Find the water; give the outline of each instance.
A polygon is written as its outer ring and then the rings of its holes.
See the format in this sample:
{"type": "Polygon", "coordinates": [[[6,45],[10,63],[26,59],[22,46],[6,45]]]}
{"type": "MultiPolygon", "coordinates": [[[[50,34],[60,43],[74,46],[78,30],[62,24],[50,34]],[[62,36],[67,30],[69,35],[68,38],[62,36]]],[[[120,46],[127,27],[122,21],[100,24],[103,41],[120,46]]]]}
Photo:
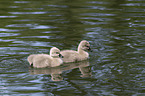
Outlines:
{"type": "Polygon", "coordinates": [[[0,3],[0,64],[0,95],[3,96],[69,96],[144,96],[145,92],[145,59],[144,61],[145,55],[144,51],[145,49],[145,41],[144,37],[145,33],[145,1],[143,0],[80,0],[34,0],[1,0],[0,3]],[[58,47],[60,49],[71,49],[76,50],[80,41],[85,39],[89,41],[93,50],[90,54],[90,60],[81,62],[65,64],[61,66],[54,68],[34,69],[30,68],[26,59],[30,54],[49,53],[50,48],[54,46],[58,47]]]}

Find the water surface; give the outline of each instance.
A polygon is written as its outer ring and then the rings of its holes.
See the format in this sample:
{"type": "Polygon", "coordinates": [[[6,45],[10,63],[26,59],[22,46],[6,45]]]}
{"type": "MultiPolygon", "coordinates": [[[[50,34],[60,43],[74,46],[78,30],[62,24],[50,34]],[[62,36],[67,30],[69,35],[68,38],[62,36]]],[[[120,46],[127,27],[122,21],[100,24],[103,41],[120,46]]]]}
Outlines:
{"type": "Polygon", "coordinates": [[[74,0],[72,1],[64,0],[2,0],[0,2],[0,50],[0,95],[7,96],[43,96],[143,96],[145,93],[145,69],[144,61],[145,56],[144,52],[145,46],[145,41],[144,37],[145,33],[145,1],[143,0],[80,0],[74,0]],[[80,41],[85,39],[89,41],[94,52],[90,52],[90,57],[88,61],[74,63],[70,63],[54,68],[34,69],[30,68],[26,58],[31,54],[43,53],[48,54],[51,47],[57,47],[60,49],[71,49],[76,50],[80,41]]]}

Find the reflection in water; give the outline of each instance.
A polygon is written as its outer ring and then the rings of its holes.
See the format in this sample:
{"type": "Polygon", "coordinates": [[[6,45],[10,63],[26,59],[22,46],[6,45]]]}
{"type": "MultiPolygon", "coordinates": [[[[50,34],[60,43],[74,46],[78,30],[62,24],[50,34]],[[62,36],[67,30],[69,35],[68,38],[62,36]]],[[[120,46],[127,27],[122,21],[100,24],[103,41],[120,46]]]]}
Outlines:
{"type": "Polygon", "coordinates": [[[80,76],[83,77],[90,77],[91,75],[91,69],[89,65],[90,65],[88,61],[85,60],[85,61],[75,63],[71,63],[63,64],[62,66],[49,68],[41,68],[39,69],[35,68],[31,68],[30,67],[29,72],[31,75],[42,74],[50,74],[51,75],[51,79],[54,81],[59,81],[63,80],[63,76],[62,75],[63,71],[71,70],[74,69],[79,68],[82,75],[80,76]]]}
{"type": "Polygon", "coordinates": [[[81,77],[89,77],[93,74],[91,74],[91,70],[90,66],[80,66],[79,68],[81,72],[82,76],[81,74],[81,77]]]}
{"type": "Polygon", "coordinates": [[[62,75],[61,77],[62,72],[61,67],[52,68],[54,67],[50,68],[42,68],[38,69],[34,68],[29,69],[29,73],[32,75],[41,74],[50,74],[51,75],[51,79],[54,81],[59,81],[63,80],[62,75]]]}

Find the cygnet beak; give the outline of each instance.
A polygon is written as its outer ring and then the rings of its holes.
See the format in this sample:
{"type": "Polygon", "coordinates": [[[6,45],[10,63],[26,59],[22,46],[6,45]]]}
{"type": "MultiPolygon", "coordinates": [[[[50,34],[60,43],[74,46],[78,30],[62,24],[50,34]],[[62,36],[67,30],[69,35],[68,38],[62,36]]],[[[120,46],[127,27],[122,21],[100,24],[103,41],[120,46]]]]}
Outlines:
{"type": "Polygon", "coordinates": [[[63,57],[60,53],[59,56],[60,58],[64,58],[64,55],[63,57]]]}
{"type": "Polygon", "coordinates": [[[34,63],[30,64],[30,67],[33,68],[33,64],[34,63]]]}
{"type": "Polygon", "coordinates": [[[89,46],[88,49],[88,51],[92,52],[92,50],[89,46]]]}

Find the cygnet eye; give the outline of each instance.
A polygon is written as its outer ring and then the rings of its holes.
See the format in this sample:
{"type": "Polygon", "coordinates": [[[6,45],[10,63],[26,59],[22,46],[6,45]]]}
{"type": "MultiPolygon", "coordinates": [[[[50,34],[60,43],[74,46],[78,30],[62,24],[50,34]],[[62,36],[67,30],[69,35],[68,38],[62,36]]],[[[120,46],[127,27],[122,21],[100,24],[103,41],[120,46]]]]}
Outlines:
{"type": "Polygon", "coordinates": [[[87,45],[86,45],[86,47],[91,47],[87,45]]]}
{"type": "Polygon", "coordinates": [[[56,54],[61,54],[58,52],[56,52],[56,54]]]}

